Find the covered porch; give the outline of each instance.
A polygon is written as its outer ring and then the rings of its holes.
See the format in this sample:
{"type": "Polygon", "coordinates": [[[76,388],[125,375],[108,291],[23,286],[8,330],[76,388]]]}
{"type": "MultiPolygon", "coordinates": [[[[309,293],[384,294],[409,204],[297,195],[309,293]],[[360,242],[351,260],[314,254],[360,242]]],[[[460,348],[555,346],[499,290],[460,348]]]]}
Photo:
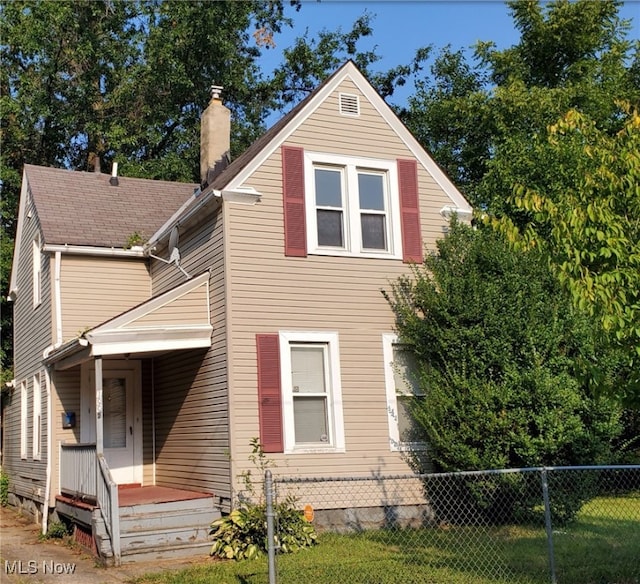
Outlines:
{"type": "MultiPolygon", "coordinates": [[[[165,445],[157,435],[157,401],[165,401],[165,408],[175,407],[165,434],[178,425],[181,402],[166,392],[174,388],[169,382],[158,383],[159,372],[177,363],[188,363],[195,372],[211,344],[212,328],[210,324],[207,272],[108,321],[53,351],[46,359],[52,370],[53,387],[59,396],[62,424],[56,439],[58,479],[53,491],[56,511],[74,522],[89,545],[105,562],[117,564],[145,554],[179,553],[187,544],[207,542],[208,524],[220,514],[212,487],[204,483],[184,481],[156,472],[157,450],[165,445]],[[164,395],[156,396],[156,386],[160,387],[164,395]]],[[[191,389],[188,375],[181,392],[184,397],[191,389]]]]}

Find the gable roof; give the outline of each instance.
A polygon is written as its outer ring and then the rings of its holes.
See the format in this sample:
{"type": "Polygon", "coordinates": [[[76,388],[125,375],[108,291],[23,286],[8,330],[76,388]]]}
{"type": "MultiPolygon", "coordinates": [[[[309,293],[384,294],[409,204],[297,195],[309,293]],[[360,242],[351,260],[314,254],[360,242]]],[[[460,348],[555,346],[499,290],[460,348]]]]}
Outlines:
{"type": "Polygon", "coordinates": [[[419,161],[424,166],[451,201],[451,208],[461,213],[472,213],[472,208],[465,198],[401,121],[395,113],[363,75],[353,61],[349,60],[322,83],[309,95],[257,140],[212,181],[202,193],[197,193],[152,236],[150,241],[154,243],[166,236],[173,226],[208,203],[212,197],[220,196],[221,191],[235,191],[241,188],[244,182],[321,104],[345,79],[350,79],[366,97],[419,161]]]}
{"type": "Polygon", "coordinates": [[[73,171],[30,165],[25,165],[24,173],[40,223],[45,244],[56,245],[88,246],[114,248],[123,248],[131,236],[136,232],[144,237],[149,237],[162,226],[168,216],[177,211],[199,185],[193,184],[124,177],[118,177],[118,186],[110,186],[110,174],[73,171]]]}

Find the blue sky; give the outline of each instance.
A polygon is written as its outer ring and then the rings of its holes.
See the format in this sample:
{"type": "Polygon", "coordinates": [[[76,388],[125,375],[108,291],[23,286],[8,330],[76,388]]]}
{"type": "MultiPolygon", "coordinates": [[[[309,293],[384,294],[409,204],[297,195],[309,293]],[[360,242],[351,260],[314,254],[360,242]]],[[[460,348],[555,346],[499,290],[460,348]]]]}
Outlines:
{"type": "MultiPolygon", "coordinates": [[[[334,30],[339,26],[345,31],[349,31],[353,22],[366,11],[374,15],[373,24],[374,36],[358,47],[365,50],[377,47],[377,53],[383,57],[376,69],[381,71],[410,61],[418,47],[432,44],[435,50],[450,44],[454,50],[469,48],[478,41],[494,41],[500,49],[510,46],[518,42],[519,34],[515,29],[507,7],[503,2],[484,0],[451,0],[447,1],[419,0],[414,1],[392,0],[349,1],[339,0],[304,1],[302,7],[299,13],[287,6],[287,15],[294,20],[294,27],[275,37],[276,48],[268,52],[263,61],[266,71],[280,61],[282,49],[292,45],[295,38],[302,36],[307,28],[312,39],[321,29],[334,30]]],[[[623,18],[632,19],[633,27],[630,33],[631,38],[640,38],[640,0],[627,1],[620,12],[623,18]]],[[[409,93],[410,89],[394,94],[390,101],[400,105],[409,93]]]]}

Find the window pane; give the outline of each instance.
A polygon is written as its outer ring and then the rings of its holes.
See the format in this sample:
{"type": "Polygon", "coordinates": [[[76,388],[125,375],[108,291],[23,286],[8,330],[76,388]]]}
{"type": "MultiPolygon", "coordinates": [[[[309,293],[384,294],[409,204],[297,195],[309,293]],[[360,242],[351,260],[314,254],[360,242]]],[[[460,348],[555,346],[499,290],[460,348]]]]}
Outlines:
{"type": "Polygon", "coordinates": [[[294,393],[326,393],[325,378],[324,355],[324,346],[299,346],[291,345],[291,352],[292,378],[292,389],[294,393]]]}
{"type": "Polygon", "coordinates": [[[414,419],[411,413],[411,401],[413,398],[409,396],[397,396],[397,405],[398,425],[399,437],[401,442],[414,441],[418,441],[418,429],[414,419]]]}
{"type": "Polygon", "coordinates": [[[342,208],[341,172],[336,170],[320,169],[315,169],[316,206],[328,206],[342,208]]]}
{"type": "Polygon", "coordinates": [[[307,443],[329,443],[328,432],[326,398],[322,397],[310,397],[294,396],[295,441],[296,444],[307,443]]]}
{"type": "Polygon", "coordinates": [[[397,395],[424,395],[420,387],[418,378],[419,368],[414,354],[408,349],[394,344],[393,349],[393,363],[394,383],[397,395]]]}
{"type": "Polygon", "coordinates": [[[317,209],[318,245],[322,246],[343,247],[343,232],[342,219],[343,215],[341,211],[332,211],[317,209]]]}
{"type": "Polygon", "coordinates": [[[358,177],[359,199],[360,209],[385,211],[384,199],[383,176],[378,174],[366,174],[358,173],[358,177]]]}
{"type": "Polygon", "coordinates": [[[121,378],[105,378],[103,381],[103,397],[104,425],[103,430],[104,434],[103,439],[105,448],[126,448],[126,390],[125,379],[121,378]]]}
{"type": "Polygon", "coordinates": [[[362,214],[361,217],[362,241],[363,248],[368,249],[379,249],[383,250],[387,249],[386,243],[385,222],[385,215],[375,214],[376,215],[366,214],[362,214]]]}

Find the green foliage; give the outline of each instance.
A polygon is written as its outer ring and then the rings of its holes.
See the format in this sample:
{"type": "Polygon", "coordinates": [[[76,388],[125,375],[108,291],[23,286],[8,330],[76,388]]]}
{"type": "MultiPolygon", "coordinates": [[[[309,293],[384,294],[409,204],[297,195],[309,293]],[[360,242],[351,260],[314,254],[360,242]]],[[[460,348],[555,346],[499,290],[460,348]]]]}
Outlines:
{"type": "Polygon", "coordinates": [[[48,524],[47,532],[43,539],[62,539],[69,535],[69,530],[67,526],[64,522],[58,521],[54,521],[48,524]]]}
{"type": "MultiPolygon", "coordinates": [[[[254,559],[266,553],[268,549],[267,528],[267,506],[262,493],[258,493],[251,470],[241,473],[240,479],[244,488],[239,498],[238,504],[234,510],[212,523],[210,534],[214,541],[210,554],[219,558],[240,560],[247,559],[254,559]]],[[[303,512],[296,508],[297,499],[288,495],[285,500],[279,503],[274,503],[273,507],[276,525],[275,534],[276,549],[281,553],[292,553],[315,544],[317,537],[314,526],[305,520],[303,512]]],[[[252,449],[249,459],[262,478],[266,470],[274,466],[274,462],[267,458],[258,438],[253,438],[250,442],[252,449]]]]}
{"type": "MultiPolygon", "coordinates": [[[[255,504],[243,502],[228,515],[213,522],[210,534],[214,540],[211,550],[211,555],[226,559],[254,559],[267,552],[267,543],[266,504],[255,504]]],[[[292,553],[315,544],[317,537],[314,527],[304,519],[303,513],[295,508],[295,499],[289,498],[283,502],[273,505],[277,524],[275,544],[279,553],[292,553]]]]}
{"type": "Polygon", "coordinates": [[[8,505],[9,485],[10,481],[9,480],[9,476],[3,471],[5,470],[0,470],[0,506],[5,507],[8,505]]]}
{"type": "Polygon", "coordinates": [[[584,382],[586,356],[599,349],[592,335],[593,323],[576,311],[541,257],[536,252],[517,252],[490,229],[475,229],[453,222],[446,238],[438,243],[438,253],[426,258],[424,266],[416,266],[412,278],[400,278],[388,298],[395,313],[399,337],[411,347],[421,365],[420,382],[426,397],[416,399],[411,411],[431,448],[430,453],[438,468],[447,471],[515,467],[605,463],[611,460],[611,441],[621,432],[621,408],[610,398],[590,394],[584,382]]]}
{"type": "Polygon", "coordinates": [[[640,400],[640,371],[637,365],[640,358],[640,216],[640,117],[636,111],[621,107],[620,118],[621,129],[613,134],[598,128],[594,120],[574,110],[569,112],[546,132],[529,152],[529,165],[545,165],[549,176],[560,177],[554,180],[526,183],[516,186],[509,200],[525,219],[518,224],[508,217],[493,220],[493,224],[522,246],[540,248],[549,255],[553,269],[571,294],[576,305],[582,310],[598,318],[602,327],[615,343],[626,349],[634,374],[628,386],[640,400]]]}

